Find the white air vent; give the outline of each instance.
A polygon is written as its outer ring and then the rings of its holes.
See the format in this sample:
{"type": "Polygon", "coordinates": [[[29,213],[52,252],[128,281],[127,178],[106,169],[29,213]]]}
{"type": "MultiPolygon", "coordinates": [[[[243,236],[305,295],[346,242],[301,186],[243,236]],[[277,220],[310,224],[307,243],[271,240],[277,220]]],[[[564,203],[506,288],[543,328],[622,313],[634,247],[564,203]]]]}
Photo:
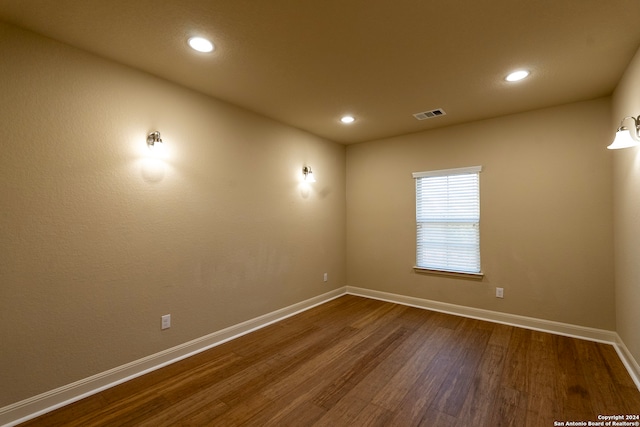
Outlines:
{"type": "Polygon", "coordinates": [[[418,120],[423,120],[431,118],[433,118],[441,116],[446,115],[446,114],[443,109],[440,108],[432,110],[418,113],[412,115],[418,120]]]}

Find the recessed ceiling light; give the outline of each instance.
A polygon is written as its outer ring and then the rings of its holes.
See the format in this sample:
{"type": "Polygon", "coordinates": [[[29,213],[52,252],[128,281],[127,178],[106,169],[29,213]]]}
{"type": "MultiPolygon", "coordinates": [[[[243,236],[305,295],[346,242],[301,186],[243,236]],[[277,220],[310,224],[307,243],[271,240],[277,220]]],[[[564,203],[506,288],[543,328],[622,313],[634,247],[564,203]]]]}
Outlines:
{"type": "Polygon", "coordinates": [[[340,119],[342,123],[347,124],[353,123],[355,120],[356,119],[352,116],[347,115],[345,116],[344,116],[340,119]]]}
{"type": "Polygon", "coordinates": [[[526,70],[519,70],[513,72],[506,76],[505,80],[510,81],[508,82],[513,82],[521,80],[529,76],[530,72],[526,70]]]}
{"type": "Polygon", "coordinates": [[[193,37],[188,40],[190,47],[197,51],[205,53],[211,52],[214,50],[214,46],[209,40],[199,37],[193,37]]]}

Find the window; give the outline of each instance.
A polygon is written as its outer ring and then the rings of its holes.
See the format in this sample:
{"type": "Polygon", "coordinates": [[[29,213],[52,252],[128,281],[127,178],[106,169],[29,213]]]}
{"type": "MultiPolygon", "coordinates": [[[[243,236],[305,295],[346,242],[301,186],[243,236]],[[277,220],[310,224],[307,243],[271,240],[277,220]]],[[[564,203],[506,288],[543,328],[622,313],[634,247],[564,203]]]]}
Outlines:
{"type": "Polygon", "coordinates": [[[416,183],[416,202],[417,246],[416,269],[432,270],[481,276],[479,223],[480,217],[479,178],[481,166],[473,167],[413,173],[416,183]]]}

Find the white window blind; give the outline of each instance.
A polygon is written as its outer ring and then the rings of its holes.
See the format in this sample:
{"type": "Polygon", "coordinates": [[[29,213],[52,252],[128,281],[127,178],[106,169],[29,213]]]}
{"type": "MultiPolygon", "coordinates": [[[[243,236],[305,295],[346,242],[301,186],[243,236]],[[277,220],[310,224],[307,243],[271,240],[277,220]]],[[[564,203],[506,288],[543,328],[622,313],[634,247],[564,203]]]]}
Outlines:
{"type": "Polygon", "coordinates": [[[479,223],[480,218],[479,179],[481,166],[474,167],[413,173],[416,182],[417,268],[476,274],[481,272],[479,223]]]}

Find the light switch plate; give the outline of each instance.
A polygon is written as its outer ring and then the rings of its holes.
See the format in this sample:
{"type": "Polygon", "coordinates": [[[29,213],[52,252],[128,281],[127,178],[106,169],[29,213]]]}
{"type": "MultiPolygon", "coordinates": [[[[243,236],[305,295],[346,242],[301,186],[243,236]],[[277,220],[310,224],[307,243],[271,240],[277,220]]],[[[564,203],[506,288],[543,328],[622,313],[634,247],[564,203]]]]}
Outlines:
{"type": "Polygon", "coordinates": [[[162,330],[170,328],[171,324],[171,315],[169,314],[162,316],[161,328],[162,330]]]}

